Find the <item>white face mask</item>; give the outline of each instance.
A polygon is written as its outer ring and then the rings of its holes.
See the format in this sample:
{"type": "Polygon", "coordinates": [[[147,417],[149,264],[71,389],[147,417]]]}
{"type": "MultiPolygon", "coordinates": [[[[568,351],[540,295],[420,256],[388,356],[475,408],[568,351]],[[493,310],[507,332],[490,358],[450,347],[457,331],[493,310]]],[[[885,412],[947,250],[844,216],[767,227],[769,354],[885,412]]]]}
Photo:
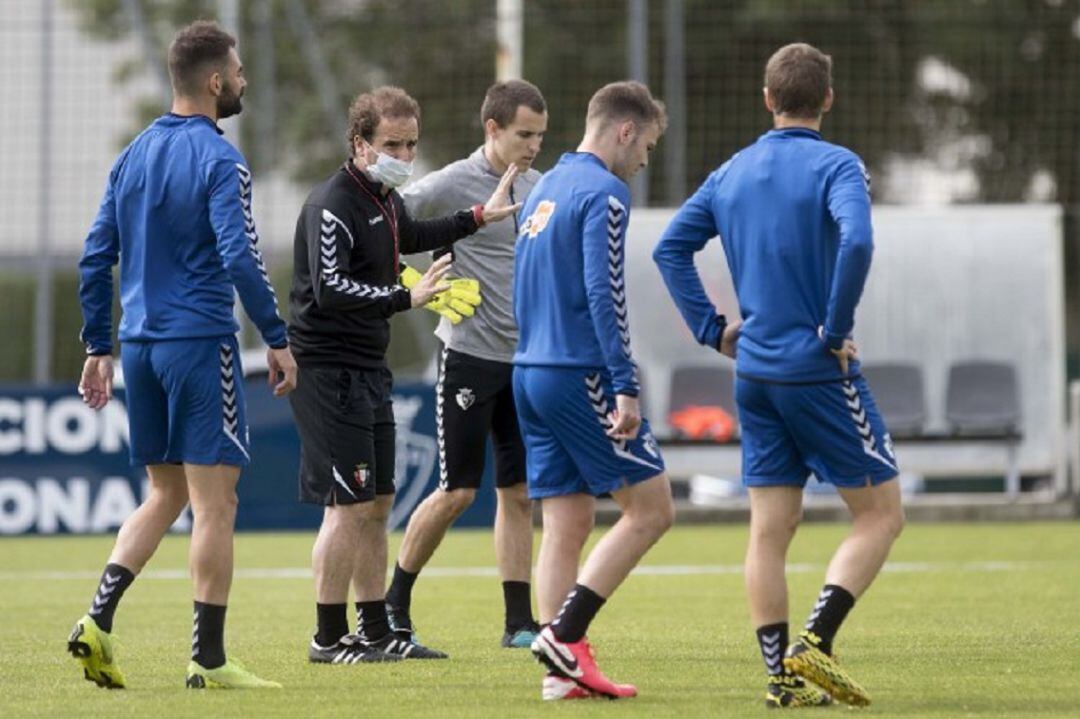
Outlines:
{"type": "Polygon", "coordinates": [[[413,172],[413,163],[403,161],[383,153],[378,153],[376,163],[368,165],[366,170],[373,179],[391,188],[398,188],[407,181],[413,172]]]}

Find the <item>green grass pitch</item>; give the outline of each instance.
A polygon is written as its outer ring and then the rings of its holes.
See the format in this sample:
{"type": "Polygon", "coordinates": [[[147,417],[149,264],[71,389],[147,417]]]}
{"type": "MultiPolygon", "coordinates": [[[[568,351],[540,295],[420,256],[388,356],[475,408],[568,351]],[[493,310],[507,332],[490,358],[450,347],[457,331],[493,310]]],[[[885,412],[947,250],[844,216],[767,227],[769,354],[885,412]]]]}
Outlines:
{"type": "MultiPolygon", "coordinates": [[[[86,682],[64,648],[69,627],[86,609],[112,537],[12,538],[0,540],[0,717],[335,717],[421,716],[446,717],[615,716],[737,717],[762,715],[763,671],[747,615],[740,565],[746,541],[746,526],[678,527],[660,542],[600,614],[590,633],[604,670],[615,679],[636,682],[641,694],[634,700],[543,703],[538,696],[542,672],[526,651],[500,649],[502,594],[495,573],[490,531],[452,532],[416,586],[414,612],[423,640],[452,654],[445,662],[406,662],[393,666],[311,666],[304,652],[314,621],[311,579],[306,575],[313,536],[302,534],[247,534],[237,537],[237,568],[227,626],[227,650],[259,674],[286,684],[282,692],[195,692],[182,686],[190,641],[190,586],[185,577],[187,538],[170,536],[124,599],[115,621],[129,690],[109,692],[86,682]]],[[[908,526],[878,581],[856,606],[836,641],[841,660],[869,690],[875,703],[861,713],[882,717],[1080,717],[1080,525],[1066,522],[1038,524],[925,524],[908,526]]],[[[793,627],[800,626],[822,582],[825,562],[846,530],[842,525],[804,525],[790,552],[793,627]]],[[[804,710],[816,715],[850,715],[844,707],[804,710]]]]}

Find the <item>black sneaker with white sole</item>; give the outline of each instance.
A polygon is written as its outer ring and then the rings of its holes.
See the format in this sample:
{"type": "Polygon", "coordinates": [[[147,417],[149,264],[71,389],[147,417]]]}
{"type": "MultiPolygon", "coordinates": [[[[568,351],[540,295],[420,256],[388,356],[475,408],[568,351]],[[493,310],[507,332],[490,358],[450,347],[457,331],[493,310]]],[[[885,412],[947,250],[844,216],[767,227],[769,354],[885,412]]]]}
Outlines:
{"type": "Polygon", "coordinates": [[[392,654],[361,640],[355,634],[347,634],[330,646],[319,646],[313,637],[309,646],[308,655],[309,663],[342,664],[373,663],[384,662],[398,662],[404,657],[397,654],[392,654]]]}
{"type": "Polygon", "coordinates": [[[443,652],[426,647],[411,640],[403,639],[396,632],[392,631],[381,638],[367,643],[371,647],[396,658],[413,659],[446,659],[450,656],[443,652]]]}

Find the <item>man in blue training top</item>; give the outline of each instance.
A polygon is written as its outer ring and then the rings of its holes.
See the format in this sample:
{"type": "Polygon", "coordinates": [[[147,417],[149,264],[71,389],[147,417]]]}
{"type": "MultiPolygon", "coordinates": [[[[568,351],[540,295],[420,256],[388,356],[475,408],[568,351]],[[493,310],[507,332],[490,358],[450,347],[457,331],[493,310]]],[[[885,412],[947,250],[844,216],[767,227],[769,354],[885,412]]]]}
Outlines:
{"type": "Polygon", "coordinates": [[[111,332],[112,268],[119,260],[122,315],[119,330],[129,420],[131,464],[146,465],[151,489],[146,501],[123,523],[87,615],[75,624],[67,648],[83,666],[85,678],[103,687],[121,688],[127,685],[116,663],[112,626],[116,605],[188,502],[193,515],[189,560],[194,587],[193,655],[187,671],[187,687],[278,688],[226,659],[223,638],[226,607],[233,571],[233,534],[240,469],[250,461],[234,305],[234,287],[266,344],[271,387],[281,397],[296,387],[297,371],[259,249],[251,206],[251,175],[241,154],[223,137],[216,121],[240,113],[245,81],[233,37],[210,22],[195,22],[179,32],[169,48],[169,68],[174,94],[172,111],[152,123],[121,154],[111,171],[100,210],[87,238],[80,266],[80,297],[87,354],[79,389],[87,405],[98,410],[111,399],[113,369],[111,332]]]}
{"type": "Polygon", "coordinates": [[[798,679],[808,678],[841,702],[868,705],[870,696],[832,658],[832,644],[841,622],[881,568],[904,522],[891,441],[857,363],[857,349],[851,338],[855,310],[869,270],[872,248],[868,175],[861,160],[849,150],[823,141],[819,132],[823,114],[832,106],[831,58],[807,44],[792,44],[779,49],[766,63],[764,102],[774,118],[774,128],[723,164],[679,210],[653,253],[677,306],[700,343],[729,353],[737,345],[735,393],[742,430],[743,476],[751,501],[750,536],[745,567],[751,615],[769,676],[766,703],[771,706],[798,706],[828,703],[830,698],[798,679]],[[788,640],[788,597],[785,576],[786,553],[801,517],[802,491],[809,474],[834,485],[852,513],[853,527],[828,566],[825,583],[804,630],[780,660],[788,640]],[[721,238],[743,321],[728,324],[706,295],[692,258],[717,234],[721,238]]]}
{"type": "Polygon", "coordinates": [[[631,354],[623,266],[630,197],[626,181],[644,167],[667,123],[664,108],[640,82],[616,82],[599,89],[589,102],[585,136],[576,153],[567,153],[535,186],[522,210],[523,222],[516,247],[514,309],[520,340],[514,359],[513,390],[525,447],[529,496],[542,502],[543,532],[536,568],[536,592],[541,624],[547,624],[532,645],[533,652],[550,670],[541,687],[543,699],[575,698],[597,694],[613,698],[636,696],[635,686],[610,682],[597,668],[585,631],[599,610],[640,559],[671,525],[675,512],[663,461],[638,404],[639,383],[631,354]],[[623,514],[594,548],[579,572],[581,552],[593,526],[595,497],[610,492],[623,514]]]}

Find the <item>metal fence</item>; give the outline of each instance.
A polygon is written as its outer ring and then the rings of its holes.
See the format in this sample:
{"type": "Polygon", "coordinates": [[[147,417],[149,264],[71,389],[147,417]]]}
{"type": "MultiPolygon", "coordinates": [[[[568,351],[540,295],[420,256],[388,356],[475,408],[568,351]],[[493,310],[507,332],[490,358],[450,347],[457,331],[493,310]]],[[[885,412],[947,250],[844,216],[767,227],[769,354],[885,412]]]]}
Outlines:
{"type": "MultiPolygon", "coordinates": [[[[1080,0],[453,0],[0,0],[0,153],[6,164],[0,179],[0,327],[0,381],[73,379],[82,359],[74,266],[116,152],[169,102],[163,56],[175,28],[197,17],[215,18],[236,31],[250,84],[243,116],[226,124],[229,137],[243,149],[256,175],[255,210],[279,297],[285,298],[292,227],[304,192],[342,160],[344,111],[351,96],[384,82],[402,85],[424,108],[421,162],[431,169],[466,154],[481,142],[479,107],[485,88],[494,80],[500,47],[505,68],[519,50],[521,74],[541,87],[550,106],[550,125],[539,167],[545,169],[580,140],[587,98],[604,82],[632,77],[644,80],[668,103],[672,123],[646,176],[634,188],[638,204],[676,205],[720,162],[770,126],[761,101],[762,67],[770,52],[788,41],[809,41],[832,55],[837,102],[825,125],[827,137],[861,153],[875,178],[876,203],[1047,202],[1079,206],[1080,202],[1080,0]]],[[[402,367],[415,360],[423,319],[408,318],[397,331],[393,362],[402,367]]],[[[1070,375],[1080,369],[1080,298],[1072,288],[1068,301],[1070,375]]],[[[1080,252],[1070,219],[1066,252],[1067,288],[1080,286],[1080,252]]]]}

